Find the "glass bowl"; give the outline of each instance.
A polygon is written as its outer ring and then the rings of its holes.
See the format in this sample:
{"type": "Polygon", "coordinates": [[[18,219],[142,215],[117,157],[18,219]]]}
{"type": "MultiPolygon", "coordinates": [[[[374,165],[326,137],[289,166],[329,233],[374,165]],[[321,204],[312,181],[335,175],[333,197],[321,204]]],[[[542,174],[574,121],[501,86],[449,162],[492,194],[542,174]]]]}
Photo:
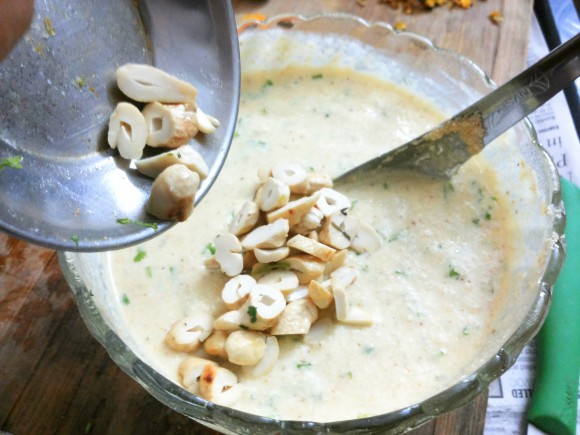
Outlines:
{"type": "MultiPolygon", "coordinates": [[[[538,144],[531,124],[526,120],[513,129],[497,144],[490,144],[483,152],[497,167],[500,182],[513,187],[509,194],[521,217],[517,224],[522,235],[511,275],[510,303],[498,309],[494,325],[497,332],[495,339],[479,351],[480,357],[455,385],[414,405],[381,415],[336,422],[283,421],[250,414],[209,402],[189,392],[167,379],[141,359],[123,325],[118,297],[114,291],[106,253],[58,253],[64,275],[74,294],[81,314],[89,330],[106,349],[115,363],[159,400],[174,410],[223,433],[248,434],[358,433],[371,434],[398,433],[418,426],[473,399],[513,364],[524,346],[538,331],[548,311],[552,288],[562,264],[564,255],[563,240],[564,216],[557,170],[548,155],[538,144]],[[520,171],[522,160],[534,176],[525,178],[520,171]]],[[[433,103],[447,115],[456,113],[492,89],[494,85],[480,68],[459,54],[437,48],[426,38],[407,32],[398,32],[386,23],[371,23],[354,16],[342,14],[322,14],[306,17],[296,15],[278,16],[266,22],[245,22],[239,27],[243,70],[280,69],[297,64],[320,65],[331,63],[369,73],[407,89],[433,103]],[[315,50],[304,50],[299,39],[311,33],[325,35],[327,44],[315,50]],[[297,42],[295,49],[286,47],[284,56],[276,45],[276,38],[259,38],[268,31],[273,35],[291,35],[297,42]]]]}

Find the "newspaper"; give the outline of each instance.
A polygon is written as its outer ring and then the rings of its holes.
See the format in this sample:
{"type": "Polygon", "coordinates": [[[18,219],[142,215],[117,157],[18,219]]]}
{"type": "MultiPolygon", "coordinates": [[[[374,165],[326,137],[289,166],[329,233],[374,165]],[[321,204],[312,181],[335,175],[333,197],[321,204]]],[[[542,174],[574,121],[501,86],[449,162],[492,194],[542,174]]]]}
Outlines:
{"type": "MultiPolygon", "coordinates": [[[[533,390],[536,347],[534,341],[525,348],[512,368],[505,373],[501,378],[493,382],[490,386],[485,428],[485,434],[493,435],[500,434],[526,434],[528,425],[526,418],[526,413],[533,390]]],[[[564,94],[560,93],[529,117],[537,130],[539,141],[551,155],[559,170],[561,175],[580,186],[580,144],[564,94]]],[[[531,64],[549,52],[537,20],[534,15],[532,25],[528,57],[528,64],[531,64]]],[[[577,433],[580,433],[580,405],[577,422],[577,433]]]]}

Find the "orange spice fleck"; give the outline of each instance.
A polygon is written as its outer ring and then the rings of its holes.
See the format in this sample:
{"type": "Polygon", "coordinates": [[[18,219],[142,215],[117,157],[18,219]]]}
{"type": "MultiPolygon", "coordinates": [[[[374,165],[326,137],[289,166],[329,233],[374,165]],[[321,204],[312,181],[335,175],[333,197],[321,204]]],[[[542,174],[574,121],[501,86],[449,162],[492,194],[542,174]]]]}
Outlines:
{"type": "Polygon", "coordinates": [[[489,18],[494,24],[499,25],[504,19],[504,18],[500,11],[496,10],[495,10],[490,13],[489,18]]]}
{"type": "Polygon", "coordinates": [[[407,25],[406,23],[401,21],[398,21],[394,23],[393,28],[398,31],[403,31],[407,29],[407,25]]]}
{"type": "Polygon", "coordinates": [[[260,13],[248,13],[250,14],[246,14],[242,17],[243,21],[255,20],[261,22],[265,21],[266,20],[266,16],[260,13]]]}

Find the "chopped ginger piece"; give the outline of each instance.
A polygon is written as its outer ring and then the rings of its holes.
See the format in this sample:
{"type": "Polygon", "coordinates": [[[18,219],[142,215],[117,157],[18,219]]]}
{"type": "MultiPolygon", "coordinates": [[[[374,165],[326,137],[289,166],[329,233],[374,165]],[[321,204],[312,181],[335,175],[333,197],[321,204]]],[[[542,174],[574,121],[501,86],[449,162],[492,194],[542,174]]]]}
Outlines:
{"type": "Polygon", "coordinates": [[[504,18],[500,11],[496,10],[493,10],[489,16],[490,20],[495,24],[498,25],[502,22],[504,18]]]}

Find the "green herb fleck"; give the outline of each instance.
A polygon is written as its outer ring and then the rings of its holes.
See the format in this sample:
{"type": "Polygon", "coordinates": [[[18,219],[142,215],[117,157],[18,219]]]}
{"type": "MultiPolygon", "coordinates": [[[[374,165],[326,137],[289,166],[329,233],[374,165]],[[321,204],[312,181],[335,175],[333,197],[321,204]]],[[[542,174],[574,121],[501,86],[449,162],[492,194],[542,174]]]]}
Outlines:
{"type": "Polygon", "coordinates": [[[298,363],[297,366],[298,369],[309,368],[313,365],[311,363],[304,360],[300,360],[302,361],[298,363]]]}
{"type": "Polygon", "coordinates": [[[207,244],[205,248],[211,255],[215,255],[216,251],[215,245],[210,242],[210,243],[207,244]]]}
{"type": "Polygon", "coordinates": [[[383,185],[383,187],[385,190],[389,188],[389,184],[386,182],[384,182],[383,185]]]}
{"type": "Polygon", "coordinates": [[[472,223],[476,225],[479,225],[480,223],[480,219],[478,218],[474,218],[476,219],[472,219],[472,223]]]}
{"type": "Polygon", "coordinates": [[[86,78],[83,74],[82,76],[77,76],[75,79],[75,83],[79,88],[83,88],[85,86],[86,82],[86,78]]]}
{"type": "Polygon", "coordinates": [[[45,16],[44,21],[45,28],[50,37],[51,36],[55,36],[56,33],[52,25],[50,18],[46,17],[45,16]]]}
{"type": "Polygon", "coordinates": [[[93,422],[88,422],[85,426],[85,428],[84,433],[87,434],[91,432],[93,424],[91,423],[93,422]]]}
{"type": "Polygon", "coordinates": [[[141,248],[138,248],[137,253],[134,258],[133,261],[137,263],[138,262],[142,261],[146,256],[146,251],[141,248]]]}
{"type": "Polygon", "coordinates": [[[353,211],[356,206],[358,202],[358,201],[359,200],[355,199],[351,201],[351,205],[349,209],[353,211]]]}
{"type": "Polygon", "coordinates": [[[274,83],[273,82],[271,79],[270,79],[266,80],[266,81],[264,85],[264,87],[271,86],[273,86],[274,83]]]}
{"type": "Polygon", "coordinates": [[[77,235],[73,235],[72,237],[71,235],[71,239],[75,244],[76,248],[80,247],[79,246],[79,236],[77,235]]]}
{"type": "Polygon", "coordinates": [[[370,354],[374,352],[375,351],[375,347],[367,345],[363,346],[363,349],[362,349],[365,354],[370,354]]]}
{"type": "Polygon", "coordinates": [[[257,319],[257,308],[254,306],[250,305],[249,307],[248,305],[247,314],[249,315],[251,323],[256,323],[257,319]]]}
{"type": "Polygon", "coordinates": [[[353,375],[351,371],[350,371],[343,373],[341,376],[342,378],[351,379],[353,378],[353,375]]]}
{"type": "Polygon", "coordinates": [[[130,300],[128,296],[126,295],[128,294],[123,294],[121,299],[123,304],[128,305],[130,304],[130,300]]]}
{"type": "Polygon", "coordinates": [[[20,156],[13,156],[15,157],[11,157],[0,160],[0,171],[7,167],[15,169],[22,169],[21,163],[24,157],[20,156]]]}
{"type": "Polygon", "coordinates": [[[252,271],[252,275],[258,275],[269,272],[275,270],[289,270],[291,266],[290,265],[289,263],[285,262],[277,262],[273,263],[265,264],[252,271]]]}
{"type": "Polygon", "coordinates": [[[245,330],[249,330],[249,327],[247,325],[241,324],[239,326],[240,328],[245,330]]]}
{"type": "Polygon", "coordinates": [[[399,269],[395,270],[395,274],[405,276],[407,275],[405,271],[401,270],[397,270],[399,269]]]}
{"type": "Polygon", "coordinates": [[[469,326],[467,326],[463,328],[463,335],[467,336],[470,335],[470,330],[469,326]]]}
{"type": "Polygon", "coordinates": [[[368,272],[370,269],[368,264],[363,264],[361,268],[362,271],[364,272],[368,272]]]}
{"type": "Polygon", "coordinates": [[[448,182],[443,185],[443,189],[444,197],[446,197],[451,193],[455,191],[455,189],[451,181],[448,182]]]}
{"type": "Polygon", "coordinates": [[[449,266],[448,276],[456,279],[460,279],[461,277],[460,273],[452,266],[449,266]]]}
{"type": "Polygon", "coordinates": [[[312,79],[321,79],[323,78],[323,74],[321,73],[313,75],[312,74],[312,79]]]}
{"type": "Polygon", "coordinates": [[[145,272],[148,278],[152,278],[153,274],[152,270],[150,266],[146,266],[148,267],[145,267],[145,272]]]}
{"type": "Polygon", "coordinates": [[[238,138],[240,135],[239,131],[237,130],[235,130],[233,136],[233,138],[238,138]]]}
{"type": "Polygon", "coordinates": [[[484,218],[486,221],[490,221],[492,219],[492,215],[488,212],[486,212],[484,216],[484,218]]]}
{"type": "Polygon", "coordinates": [[[155,223],[150,223],[139,221],[133,220],[129,218],[118,218],[116,223],[123,224],[132,224],[146,227],[151,228],[156,231],[158,230],[158,225],[155,223]]]}

